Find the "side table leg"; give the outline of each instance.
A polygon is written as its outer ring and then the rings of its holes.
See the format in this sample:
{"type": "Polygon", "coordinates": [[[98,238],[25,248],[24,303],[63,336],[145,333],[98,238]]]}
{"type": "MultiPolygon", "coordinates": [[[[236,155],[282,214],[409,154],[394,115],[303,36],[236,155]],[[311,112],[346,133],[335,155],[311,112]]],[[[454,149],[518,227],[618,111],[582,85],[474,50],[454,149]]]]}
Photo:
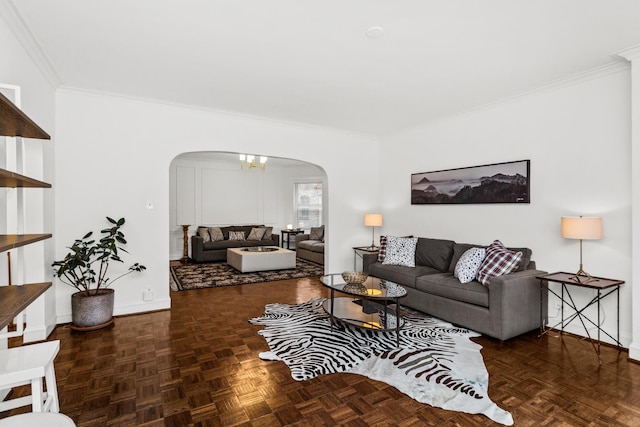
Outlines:
{"type": "Polygon", "coordinates": [[[399,299],[395,299],[396,309],[396,336],[397,346],[399,349],[399,335],[401,322],[400,313],[399,299]]]}
{"type": "Polygon", "coordinates": [[[597,317],[597,321],[598,341],[598,347],[597,351],[598,355],[598,358],[601,364],[600,357],[600,341],[601,339],[600,334],[601,330],[600,313],[600,309],[601,291],[599,288],[597,291],[597,296],[598,300],[597,305],[597,312],[598,310],[597,317]]]}

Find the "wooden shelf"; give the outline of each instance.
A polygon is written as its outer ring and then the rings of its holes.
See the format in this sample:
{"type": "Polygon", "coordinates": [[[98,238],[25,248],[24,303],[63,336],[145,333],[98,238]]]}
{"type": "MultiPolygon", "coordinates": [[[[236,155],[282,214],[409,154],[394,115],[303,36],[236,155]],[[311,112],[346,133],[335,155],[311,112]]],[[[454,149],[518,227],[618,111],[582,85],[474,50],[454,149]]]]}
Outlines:
{"type": "Polygon", "coordinates": [[[0,252],[5,251],[23,246],[43,240],[47,239],[52,237],[52,234],[29,234],[17,235],[13,234],[11,235],[0,235],[0,252]]]}
{"type": "Polygon", "coordinates": [[[7,187],[14,188],[18,187],[23,188],[51,188],[51,184],[41,181],[3,169],[0,169],[0,187],[7,187]]]}
{"type": "Polygon", "coordinates": [[[19,136],[27,138],[44,139],[50,139],[49,135],[0,92],[0,135],[7,136],[19,136]]]}
{"type": "Polygon", "coordinates": [[[19,286],[0,286],[0,330],[13,321],[14,318],[23,311],[34,301],[48,289],[52,286],[52,282],[38,283],[26,284],[19,286]]]}

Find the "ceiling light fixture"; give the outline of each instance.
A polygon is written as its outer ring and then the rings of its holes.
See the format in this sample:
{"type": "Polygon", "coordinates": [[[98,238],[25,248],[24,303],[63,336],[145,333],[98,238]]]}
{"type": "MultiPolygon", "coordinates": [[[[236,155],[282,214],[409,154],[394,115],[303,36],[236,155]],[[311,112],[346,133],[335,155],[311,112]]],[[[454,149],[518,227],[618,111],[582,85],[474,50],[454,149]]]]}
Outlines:
{"type": "Polygon", "coordinates": [[[263,156],[259,156],[259,164],[256,163],[256,156],[253,155],[239,154],[239,158],[241,166],[241,171],[246,166],[247,170],[254,168],[260,167],[263,172],[266,167],[266,163],[269,157],[263,156]]]}
{"type": "Polygon", "coordinates": [[[367,37],[372,38],[378,38],[382,36],[384,32],[383,28],[378,26],[374,26],[367,29],[366,32],[367,37]]]}

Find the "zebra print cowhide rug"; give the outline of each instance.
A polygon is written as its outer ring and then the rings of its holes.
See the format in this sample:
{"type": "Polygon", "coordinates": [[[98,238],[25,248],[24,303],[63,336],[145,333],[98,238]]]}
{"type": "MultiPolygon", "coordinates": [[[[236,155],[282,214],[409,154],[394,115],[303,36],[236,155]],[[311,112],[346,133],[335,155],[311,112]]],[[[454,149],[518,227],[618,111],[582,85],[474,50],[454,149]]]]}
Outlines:
{"type": "Polygon", "coordinates": [[[290,368],[293,379],[300,381],[310,379],[319,375],[343,372],[359,374],[388,384],[418,401],[440,408],[475,414],[483,414],[494,421],[507,425],[513,425],[512,415],[492,402],[488,396],[488,374],[480,352],[481,346],[468,339],[480,334],[404,308],[405,325],[400,331],[400,347],[396,346],[396,332],[384,332],[352,327],[339,322],[332,327],[329,316],[322,307],[323,298],[315,298],[305,303],[296,305],[268,304],[263,316],[248,320],[253,324],[267,326],[258,333],[264,337],[271,351],[260,353],[260,359],[282,361],[290,368]]]}

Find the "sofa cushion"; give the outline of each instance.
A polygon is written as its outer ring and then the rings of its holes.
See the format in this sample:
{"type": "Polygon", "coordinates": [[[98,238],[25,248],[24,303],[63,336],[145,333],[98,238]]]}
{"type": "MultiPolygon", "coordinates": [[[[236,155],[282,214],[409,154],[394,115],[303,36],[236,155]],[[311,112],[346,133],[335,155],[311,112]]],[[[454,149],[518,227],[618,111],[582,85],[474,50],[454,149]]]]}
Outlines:
{"type": "Polygon", "coordinates": [[[323,239],[324,233],[324,227],[311,227],[310,230],[309,236],[309,240],[315,240],[320,241],[323,239]]]}
{"type": "Polygon", "coordinates": [[[246,236],[248,236],[252,228],[257,228],[261,226],[259,225],[248,225],[244,226],[234,226],[232,227],[232,231],[237,231],[235,232],[242,231],[244,234],[246,240],[246,236]]]}
{"type": "Polygon", "coordinates": [[[241,247],[241,241],[237,241],[223,240],[225,241],[209,242],[203,244],[203,248],[205,251],[208,250],[218,250],[230,248],[241,247]]]}
{"type": "Polygon", "coordinates": [[[387,249],[385,258],[382,263],[385,265],[399,265],[409,267],[415,267],[415,262],[416,246],[418,238],[404,238],[392,236],[388,236],[387,241],[387,249]]]}
{"type": "Polygon", "coordinates": [[[489,289],[476,281],[463,284],[450,273],[439,273],[418,277],[416,280],[416,289],[427,293],[454,300],[489,308],[489,289]]]}
{"type": "MultiPolygon", "coordinates": [[[[487,248],[487,245],[478,245],[462,243],[455,243],[454,248],[453,254],[449,268],[449,273],[454,273],[455,267],[458,261],[462,254],[472,247],[476,247],[487,248]]],[[[531,261],[532,251],[528,248],[514,248],[510,247],[506,249],[516,252],[522,252],[523,256],[522,260],[519,265],[516,271],[524,271],[528,269],[531,261]]]]}
{"type": "Polygon", "coordinates": [[[324,252],[324,243],[320,241],[312,240],[302,240],[297,243],[297,246],[301,249],[305,249],[313,252],[322,253],[324,252]]]}
{"type": "Polygon", "coordinates": [[[378,262],[369,266],[368,273],[371,276],[391,281],[400,285],[415,288],[416,278],[425,275],[431,275],[439,273],[436,269],[429,267],[421,266],[413,267],[409,267],[393,265],[385,265],[378,262]]]}
{"type": "Polygon", "coordinates": [[[245,239],[245,235],[244,231],[230,231],[229,234],[229,240],[232,241],[244,241],[245,239]]]}
{"type": "Polygon", "coordinates": [[[517,269],[522,260],[523,256],[522,252],[517,252],[507,249],[499,240],[495,240],[486,250],[486,256],[478,272],[477,277],[478,281],[487,286],[491,277],[499,276],[511,273],[517,269]]]}
{"type": "Polygon", "coordinates": [[[259,228],[251,228],[250,232],[248,235],[246,240],[253,240],[257,241],[262,240],[266,230],[265,228],[261,228],[257,227],[259,228]]]}
{"type": "Polygon", "coordinates": [[[453,254],[453,250],[455,243],[454,241],[448,240],[425,238],[418,238],[415,257],[415,261],[416,265],[421,265],[435,268],[441,272],[447,272],[453,254]]]}
{"type": "Polygon", "coordinates": [[[197,231],[197,235],[203,239],[203,243],[209,242],[211,241],[211,237],[209,231],[207,227],[198,227],[197,231]]]}
{"type": "Polygon", "coordinates": [[[267,227],[263,227],[265,231],[264,235],[263,236],[263,240],[272,240],[272,233],[273,227],[271,226],[267,227]]]}
{"type": "Polygon", "coordinates": [[[474,247],[469,249],[461,256],[456,265],[454,272],[454,277],[458,279],[462,283],[469,283],[475,279],[486,255],[486,249],[474,247]]]}
{"type": "Polygon", "coordinates": [[[211,237],[211,241],[219,241],[224,240],[224,236],[220,227],[209,227],[208,230],[211,237]]]}

